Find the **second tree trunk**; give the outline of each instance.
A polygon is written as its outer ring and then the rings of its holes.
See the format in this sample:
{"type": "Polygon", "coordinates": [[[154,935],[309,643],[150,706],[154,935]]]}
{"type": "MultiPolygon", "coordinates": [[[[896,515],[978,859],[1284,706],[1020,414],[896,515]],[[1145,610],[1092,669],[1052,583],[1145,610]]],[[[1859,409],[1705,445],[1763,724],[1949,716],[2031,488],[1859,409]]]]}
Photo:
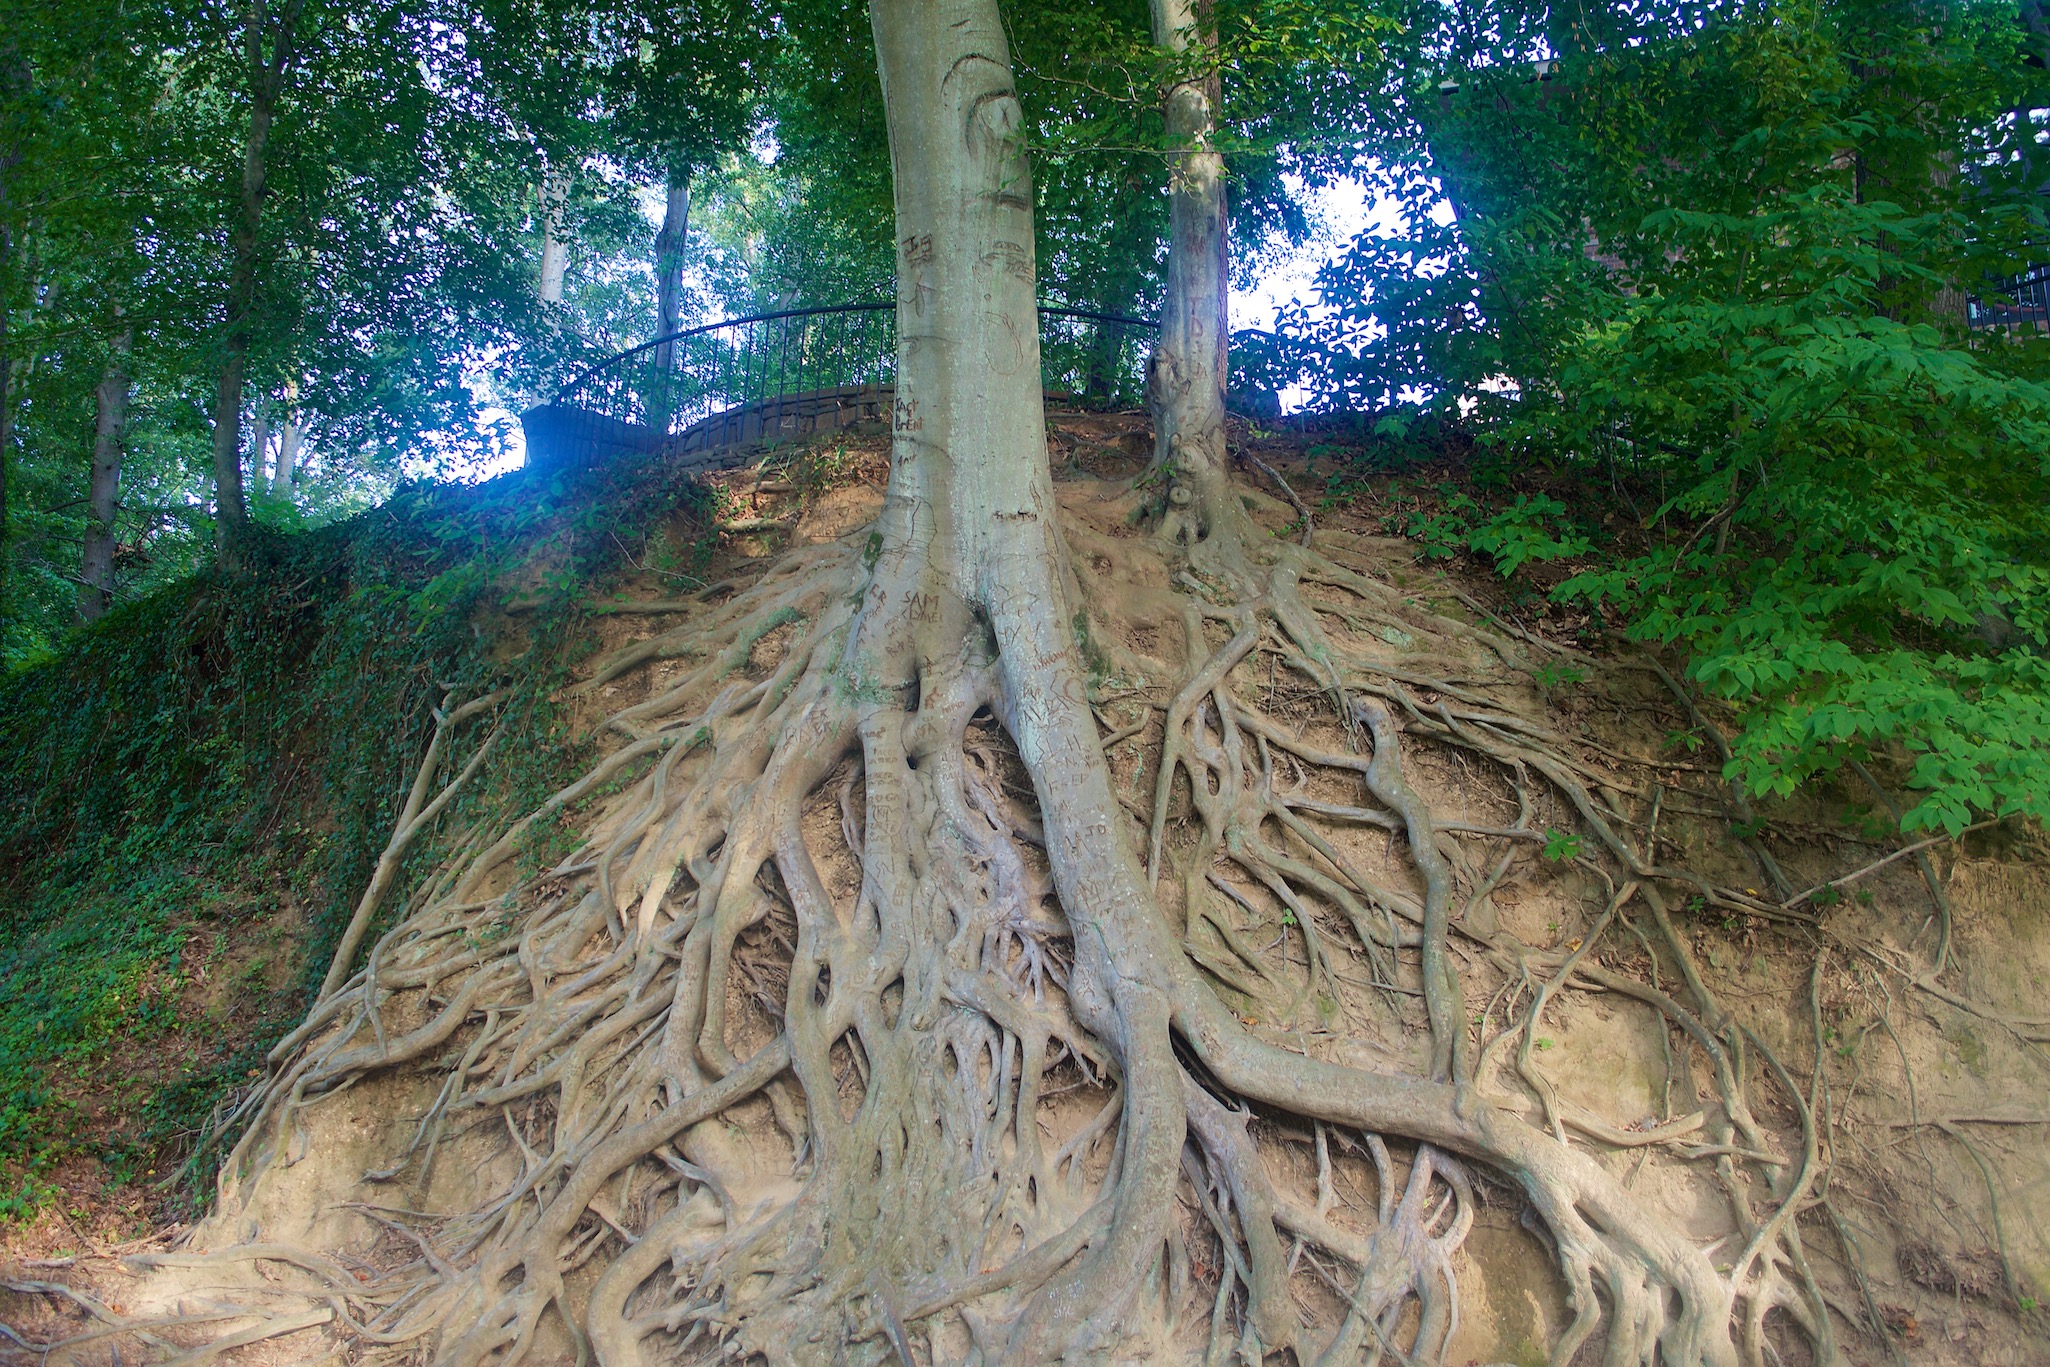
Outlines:
{"type": "Polygon", "coordinates": [[[124,329],[113,342],[111,354],[95,392],[96,418],[88,496],[88,523],[83,544],[78,609],[81,620],[92,621],[104,613],[111,602],[113,589],[113,558],[116,541],[114,525],[123,459],[123,443],[130,386],[129,365],[132,331],[124,329]]]}
{"type": "Polygon", "coordinates": [[[1221,95],[1221,79],[1207,56],[1214,43],[1191,0],[1151,0],[1154,44],[1172,55],[1180,76],[1165,95],[1163,114],[1172,149],[1169,260],[1159,336],[1149,367],[1149,402],[1155,422],[1155,468],[1189,480],[1200,507],[1219,497],[1225,470],[1224,402],[1228,360],[1228,225],[1224,161],[1214,142],[1221,95]]]}

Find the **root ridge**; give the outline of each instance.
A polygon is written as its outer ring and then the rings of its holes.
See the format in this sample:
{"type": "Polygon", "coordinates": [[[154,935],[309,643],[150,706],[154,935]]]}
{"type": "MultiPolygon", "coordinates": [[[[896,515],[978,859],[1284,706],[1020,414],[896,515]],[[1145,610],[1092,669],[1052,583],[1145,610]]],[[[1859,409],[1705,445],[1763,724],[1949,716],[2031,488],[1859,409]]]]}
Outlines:
{"type": "Polygon", "coordinates": [[[1756,1044],[1702,982],[1660,890],[1686,877],[1654,860],[1660,787],[1647,814],[1507,695],[1527,647],[1421,611],[1316,545],[1255,540],[1241,507],[1142,548],[1170,588],[1057,613],[1058,584],[963,592],[913,552],[922,504],[887,504],[867,555],[848,544],[795,553],[678,627],[601,661],[593,685],[681,657],[681,677],[603,723],[623,743],[587,775],[495,839],[474,841],[279,1048],[223,1180],[223,1209],[296,1163],[298,1137],[324,1098],[382,1075],[425,1072],[439,1083],[403,1150],[364,1183],[408,1198],[361,1202],[391,1243],[375,1279],[336,1278],[335,1321],[369,1345],[428,1345],[432,1361],[469,1367],[530,1360],[553,1333],[581,1358],[627,1366],[737,1351],[789,1363],[1295,1354],[1302,1363],[1442,1360],[1460,1331],[1459,1256],[1490,1181],[1513,1189],[1543,1227],[1573,1317],[1552,1351],[1561,1362],[1599,1334],[1612,1364],[1757,1362],[1772,1311],[1827,1348],[1829,1326],[1797,1241],[1822,1162],[1801,1090],[1771,1064],[1800,1131],[1791,1144],[1756,1121],[1742,1081],[1756,1044]],[[1563,994],[1600,988],[1657,1013],[1710,1065],[1719,1099],[1642,1131],[1562,1108],[1531,1051],[1544,1010],[1563,994]],[[1587,835],[1574,866],[1609,892],[1583,944],[1534,950],[1497,925],[1488,900],[1548,836],[1541,811],[1587,835]],[[1698,1155],[1726,1191],[1741,1253],[1728,1273],[1619,1183],[1588,1142],[1698,1155]],[[1074,636],[1118,642],[1138,610],[1181,628],[1179,660],[1113,654],[1109,677],[1084,672],[1074,636]],[[1682,983],[1677,997],[1596,961],[1595,941],[1647,921],[1641,938],[1682,983]],[[522,877],[517,857],[542,817],[576,820],[585,843],[552,871],[522,877]],[[466,1207],[416,1214],[452,1162],[478,1168],[466,1207]],[[1447,811],[1443,775],[1479,764],[1490,796],[1447,811]],[[1314,1153],[1315,1177],[1289,1177],[1288,1152],[1314,1153]]]}

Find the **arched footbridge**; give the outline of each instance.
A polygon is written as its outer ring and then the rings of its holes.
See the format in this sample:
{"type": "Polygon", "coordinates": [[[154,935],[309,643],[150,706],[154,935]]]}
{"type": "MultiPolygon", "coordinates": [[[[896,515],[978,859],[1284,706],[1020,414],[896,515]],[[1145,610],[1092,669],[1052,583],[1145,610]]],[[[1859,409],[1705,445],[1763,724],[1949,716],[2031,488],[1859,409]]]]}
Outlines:
{"type": "MultiPolygon", "coordinates": [[[[792,309],[734,318],[671,333],[599,361],[564,384],[551,402],[522,414],[530,465],[582,467],[625,454],[681,456],[683,468],[720,469],[741,464],[761,447],[835,429],[887,430],[893,401],[896,362],[895,305],[878,303],[792,309]]],[[[1143,402],[1145,369],[1156,324],[1148,320],[1088,310],[1041,306],[1042,381],[1047,393],[1092,406],[1131,406],[1143,402]]]]}

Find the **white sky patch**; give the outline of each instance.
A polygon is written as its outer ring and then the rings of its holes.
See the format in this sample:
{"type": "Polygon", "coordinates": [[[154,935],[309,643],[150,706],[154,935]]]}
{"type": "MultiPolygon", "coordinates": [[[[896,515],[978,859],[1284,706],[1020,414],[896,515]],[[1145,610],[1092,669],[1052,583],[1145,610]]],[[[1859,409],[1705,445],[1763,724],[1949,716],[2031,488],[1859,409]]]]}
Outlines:
{"type": "MultiPolygon", "coordinates": [[[[1378,195],[1357,180],[1344,180],[1315,191],[1306,191],[1298,180],[1288,178],[1290,192],[1306,198],[1315,229],[1309,240],[1294,249],[1279,249],[1255,287],[1231,292],[1231,328],[1272,331],[1282,310],[1296,304],[1306,305],[1310,318],[1320,318],[1325,312],[1315,281],[1323,267],[1341,257],[1361,234],[1392,236],[1403,231],[1403,206],[1398,199],[1378,195]]],[[[1278,396],[1284,413],[1304,409],[1310,398],[1301,386],[1290,386],[1278,396]]],[[[1455,214],[1449,201],[1439,196],[1428,215],[1439,226],[1452,224],[1455,214]]]]}
{"type": "Polygon", "coordinates": [[[474,484],[525,466],[526,444],[517,413],[506,403],[493,382],[492,373],[502,356],[496,348],[471,354],[461,382],[470,393],[475,408],[471,430],[453,435],[445,431],[425,433],[419,447],[401,461],[402,477],[474,484]]]}
{"type": "Polygon", "coordinates": [[[488,443],[481,458],[464,461],[458,477],[467,482],[480,482],[526,466],[526,445],[524,431],[517,414],[503,405],[487,404],[478,409],[475,424],[488,443]]]}
{"type": "MultiPolygon", "coordinates": [[[[1316,230],[1306,243],[1277,257],[1255,287],[1231,292],[1231,327],[1271,330],[1281,309],[1295,301],[1317,305],[1315,278],[1320,270],[1345,252],[1355,238],[1366,232],[1390,236],[1402,228],[1402,207],[1398,200],[1377,195],[1358,181],[1344,180],[1316,191],[1306,191],[1293,176],[1287,180],[1291,193],[1306,196],[1316,230]]],[[[1450,202],[1439,197],[1428,216],[1439,226],[1449,225],[1455,216],[1450,202]]]]}
{"type": "Polygon", "coordinates": [[[1253,289],[1232,291],[1229,318],[1233,329],[1250,328],[1271,331],[1281,309],[1293,302],[1314,302],[1316,274],[1333,259],[1361,232],[1384,223],[1394,211],[1393,204],[1370,200],[1368,188],[1355,181],[1342,181],[1316,191],[1305,191],[1300,182],[1291,176],[1287,181],[1291,193],[1306,196],[1315,230],[1305,244],[1277,257],[1253,289]]]}

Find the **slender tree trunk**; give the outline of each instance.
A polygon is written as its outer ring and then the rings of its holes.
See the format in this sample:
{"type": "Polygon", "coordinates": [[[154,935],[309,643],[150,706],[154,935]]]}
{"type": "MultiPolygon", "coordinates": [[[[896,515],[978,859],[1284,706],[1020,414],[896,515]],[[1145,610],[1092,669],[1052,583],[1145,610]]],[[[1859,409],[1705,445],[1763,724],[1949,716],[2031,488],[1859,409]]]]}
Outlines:
{"type": "Polygon", "coordinates": [[[224,358],[216,389],[213,469],[216,488],[217,555],[224,568],[239,569],[248,522],[241,463],[241,412],[258,275],[257,247],[266,178],[269,135],[294,50],[294,30],[303,0],[289,0],[272,16],[268,0],[251,0],[245,24],[244,44],[251,99],[250,116],[245,143],[239,219],[233,237],[224,358]]]}
{"type": "Polygon", "coordinates": [[[657,336],[679,330],[683,285],[683,270],[690,202],[690,182],[688,168],[671,168],[666,189],[664,218],[655,242],[655,266],[658,302],[657,336]]]}
{"type": "Polygon", "coordinates": [[[269,396],[259,393],[252,408],[248,448],[248,473],[255,488],[266,496],[270,491],[270,479],[268,471],[270,436],[269,396]]]}
{"type": "Polygon", "coordinates": [[[280,435],[276,462],[271,482],[271,493],[274,498],[289,501],[293,499],[298,457],[303,440],[303,422],[297,408],[289,409],[280,435]]]}
{"type": "Polygon", "coordinates": [[[291,500],[304,429],[299,404],[300,387],[296,377],[287,377],[277,411],[281,423],[277,435],[276,452],[267,485],[268,494],[275,499],[291,500]]]}
{"type": "MultiPolygon", "coordinates": [[[[684,252],[687,238],[690,196],[688,167],[672,166],[667,179],[663,224],[655,240],[655,260],[658,312],[656,335],[661,337],[679,330],[682,301],[684,252]]],[[[665,430],[674,405],[670,386],[676,350],[671,342],[656,347],[653,359],[656,379],[650,390],[650,426],[665,430]]]]}
{"type": "Polygon", "coordinates": [[[124,453],[125,428],[130,389],[129,363],[133,332],[126,327],[113,341],[111,352],[96,392],[96,422],[88,495],[88,524],[82,550],[78,611],[81,621],[93,621],[103,614],[112,601],[116,511],[124,453]]]}
{"type": "Polygon", "coordinates": [[[569,190],[568,171],[551,167],[545,175],[542,188],[541,223],[542,241],[537,287],[540,300],[548,304],[560,304],[563,298],[568,246],[564,238],[566,206],[569,190]]]}
{"type": "MultiPolygon", "coordinates": [[[[1222,81],[1213,69],[1190,72],[1167,91],[1163,111],[1169,140],[1176,149],[1171,178],[1170,247],[1160,331],[1149,369],[1149,396],[1156,432],[1155,466],[1189,482],[1182,501],[1193,495],[1199,519],[1229,496],[1224,427],[1228,355],[1228,225],[1224,161],[1214,142],[1222,81]]],[[[1214,35],[1194,0],[1151,0],[1154,43],[1185,63],[1215,44],[1214,35]]]]}

